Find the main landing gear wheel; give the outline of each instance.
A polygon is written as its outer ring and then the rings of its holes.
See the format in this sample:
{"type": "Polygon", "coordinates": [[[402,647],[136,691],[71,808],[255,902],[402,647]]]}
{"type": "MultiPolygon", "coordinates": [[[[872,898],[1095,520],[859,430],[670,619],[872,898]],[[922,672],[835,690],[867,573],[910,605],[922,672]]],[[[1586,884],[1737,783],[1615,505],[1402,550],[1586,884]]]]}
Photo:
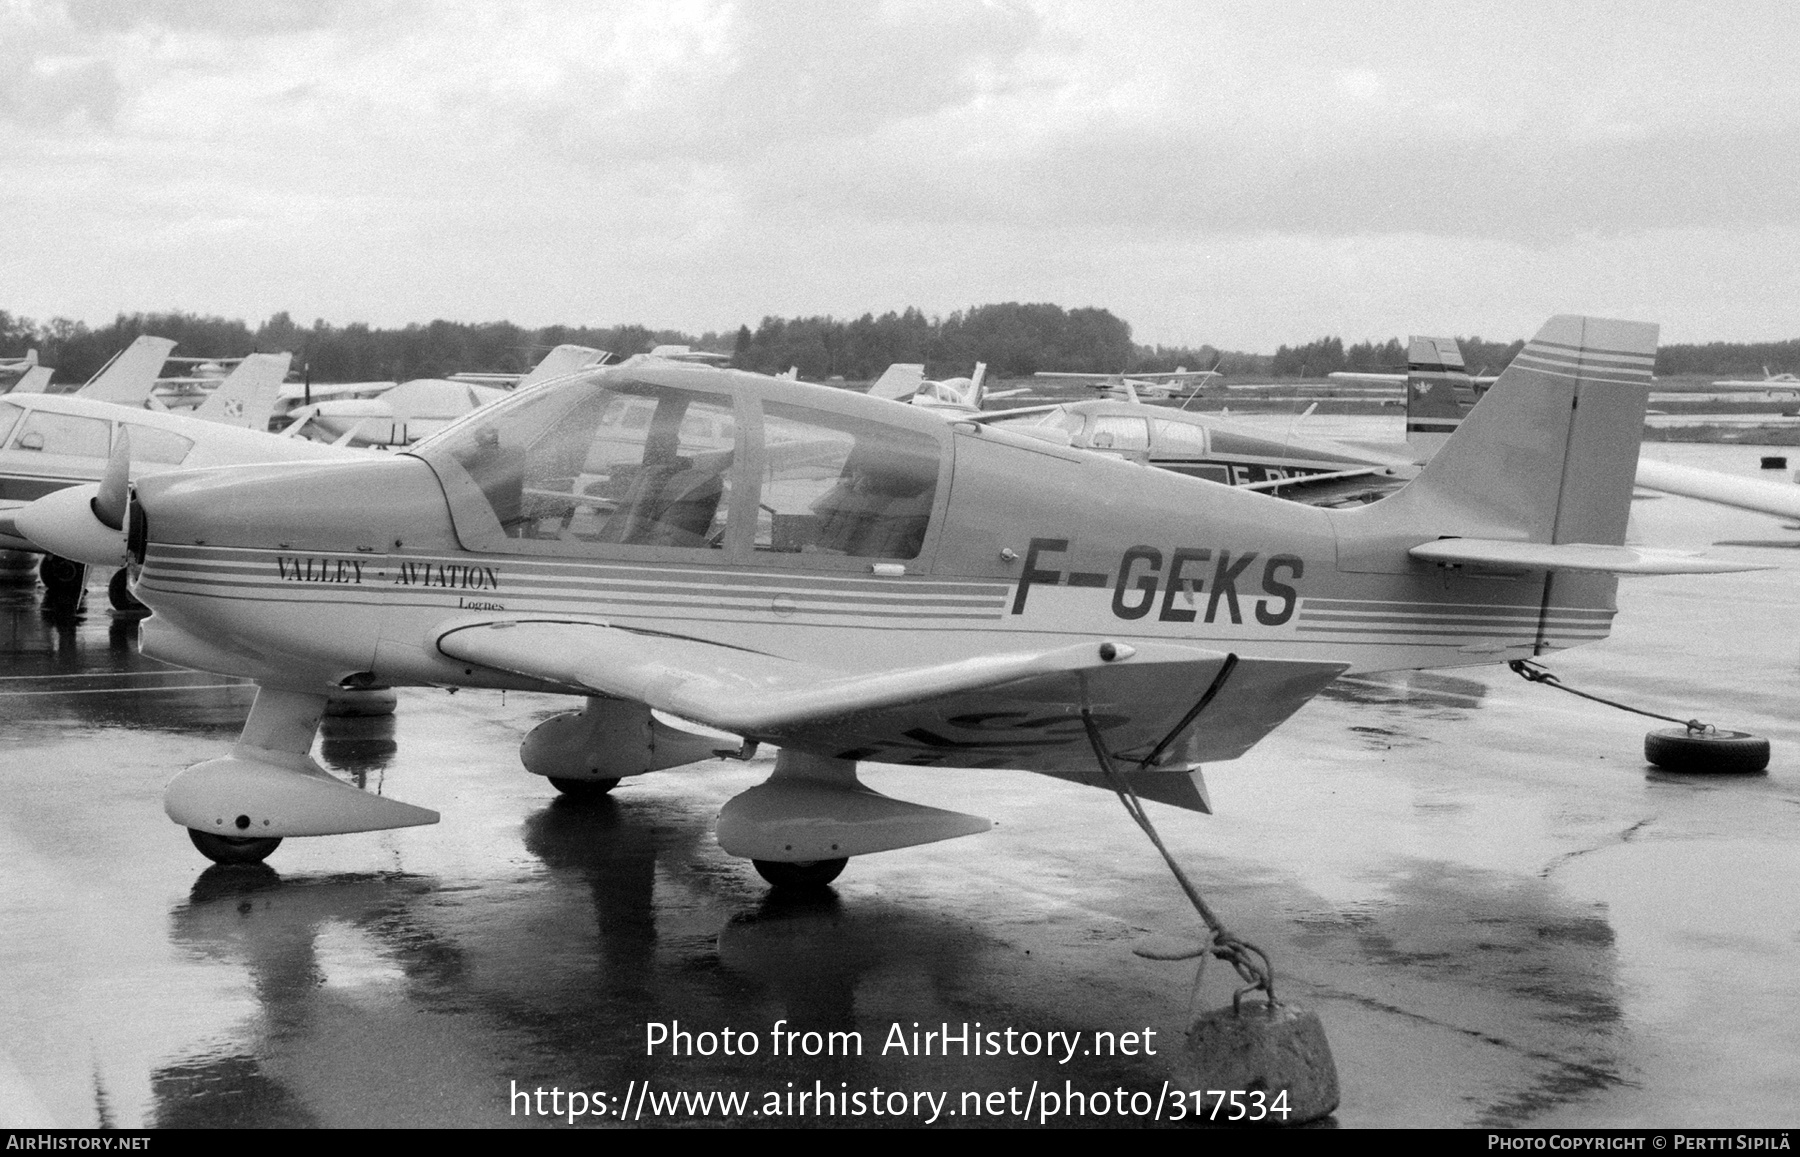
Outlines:
{"type": "Polygon", "coordinates": [[[817,889],[827,886],[841,874],[848,862],[847,857],[814,861],[792,862],[753,860],[753,866],[768,883],[778,888],[817,889]]]}
{"type": "Polygon", "coordinates": [[[1707,732],[1690,731],[1686,726],[1649,731],[1645,739],[1645,758],[1651,763],[1667,771],[1682,773],[1753,773],[1765,770],[1770,760],[1770,745],[1766,738],[1739,731],[1718,730],[1707,732]]]}
{"type": "Polygon", "coordinates": [[[86,567],[82,563],[47,553],[39,564],[38,577],[45,587],[49,598],[60,601],[74,601],[79,599],[85,587],[86,567]]]}
{"type": "Polygon", "coordinates": [[[259,865],[280,846],[282,837],[236,837],[220,835],[189,828],[188,833],[193,844],[202,854],[215,863],[229,865],[259,865]]]}
{"type": "Polygon", "coordinates": [[[549,782],[556,788],[558,792],[572,800],[581,801],[596,800],[608,794],[621,781],[617,778],[587,780],[550,777],[549,782]]]}

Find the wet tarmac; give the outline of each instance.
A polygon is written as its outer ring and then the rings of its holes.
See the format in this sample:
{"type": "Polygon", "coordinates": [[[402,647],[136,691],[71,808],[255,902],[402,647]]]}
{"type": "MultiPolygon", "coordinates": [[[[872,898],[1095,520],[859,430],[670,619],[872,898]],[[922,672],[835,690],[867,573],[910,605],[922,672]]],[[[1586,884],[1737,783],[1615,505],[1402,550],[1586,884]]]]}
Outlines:
{"type": "MultiPolygon", "coordinates": [[[[537,720],[569,705],[552,697],[406,690],[392,719],[331,721],[319,758],[364,786],[444,813],[436,827],[286,842],[263,869],[209,867],[161,812],[161,786],[183,766],[221,753],[248,710],[249,687],[144,661],[97,586],[80,616],[46,614],[31,588],[0,588],[0,776],[0,1125],[556,1125],[510,1093],[552,1087],[615,1098],[578,1124],[612,1124],[631,1093],[646,1124],[723,1120],[659,1098],[684,1091],[745,1090],[758,1110],[792,1092],[884,1092],[883,1113],[743,1117],[739,1124],[921,1124],[932,1110],[893,1112],[892,1092],[950,1093],[940,1124],[1022,1125],[1017,1116],[960,1114],[964,1093],[1121,1090],[1159,1096],[1185,1026],[1193,965],[1143,960],[1130,950],[1150,937],[1191,935],[1195,919],[1150,847],[1109,794],[1021,773],[871,769],[865,778],[889,794],[998,819],[990,834],[855,860],[826,899],[784,903],[714,843],[710,827],[721,803],[768,773],[766,758],[642,776],[596,806],[573,806],[517,766],[517,743],[537,720]],[[887,1049],[896,1024],[910,1047],[913,1027],[1080,1034],[1077,1056],[923,1056],[887,1049]],[[646,1056],[646,1024],[757,1035],[756,1056],[646,1056]],[[863,1056],[772,1056],[772,1026],[790,1032],[861,1033],[863,1056]],[[1158,1055],[1091,1056],[1095,1032],[1137,1033],[1158,1055]]],[[[1241,760],[1208,768],[1216,816],[1152,809],[1165,837],[1232,928],[1274,956],[1282,995],[1322,1014],[1343,1083],[1339,1126],[1794,1125],[1800,1105],[1800,550],[1723,547],[1779,569],[1742,575],[1627,580],[1613,638],[1549,661],[1570,684],[1652,709],[1767,734],[1776,750],[1767,775],[1694,779],[1653,771],[1641,759],[1646,720],[1535,686],[1496,668],[1343,680],[1241,760]]],[[[1635,504],[1634,539],[1673,547],[1800,539],[1777,520],[1667,497],[1635,504]]],[[[1657,457],[1754,473],[1758,448],[1658,444],[1657,457]]],[[[1215,966],[1199,1004],[1224,1004],[1230,989],[1215,966]]],[[[1056,1116],[1054,1124],[1129,1124],[1134,1118],[1056,1116]]]]}

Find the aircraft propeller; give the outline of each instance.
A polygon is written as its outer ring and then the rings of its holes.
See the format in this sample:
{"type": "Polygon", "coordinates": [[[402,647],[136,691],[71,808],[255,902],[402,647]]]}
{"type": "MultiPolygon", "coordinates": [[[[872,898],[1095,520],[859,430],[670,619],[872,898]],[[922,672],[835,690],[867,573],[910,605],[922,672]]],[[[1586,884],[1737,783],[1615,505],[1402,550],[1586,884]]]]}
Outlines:
{"type": "Polygon", "coordinates": [[[44,552],[96,566],[121,567],[128,563],[129,557],[125,528],[129,502],[129,479],[130,451],[128,434],[122,429],[102,482],[58,489],[17,510],[13,522],[21,535],[44,552]]]}

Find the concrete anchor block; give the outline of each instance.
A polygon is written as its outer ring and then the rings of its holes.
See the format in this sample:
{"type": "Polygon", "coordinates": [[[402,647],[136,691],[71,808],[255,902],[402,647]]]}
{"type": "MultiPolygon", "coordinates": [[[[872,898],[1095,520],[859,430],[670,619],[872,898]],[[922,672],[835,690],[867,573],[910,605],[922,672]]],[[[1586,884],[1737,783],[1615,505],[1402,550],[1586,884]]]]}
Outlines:
{"type": "Polygon", "coordinates": [[[1240,1098],[1247,1112],[1239,1116],[1233,1103],[1211,1114],[1216,1095],[1208,1097],[1202,1111],[1209,1120],[1223,1122],[1236,1114],[1235,1124],[1302,1124],[1328,1116],[1339,1105],[1339,1078],[1318,1014],[1291,1004],[1244,1003],[1240,1013],[1229,1006],[1202,1014],[1191,1026],[1177,1064],[1176,1080],[1192,1091],[1264,1092],[1263,1107],[1278,1106],[1278,1093],[1286,1091],[1285,1113],[1267,1111],[1260,1120],[1251,1120],[1256,1110],[1255,1097],[1240,1098]]]}

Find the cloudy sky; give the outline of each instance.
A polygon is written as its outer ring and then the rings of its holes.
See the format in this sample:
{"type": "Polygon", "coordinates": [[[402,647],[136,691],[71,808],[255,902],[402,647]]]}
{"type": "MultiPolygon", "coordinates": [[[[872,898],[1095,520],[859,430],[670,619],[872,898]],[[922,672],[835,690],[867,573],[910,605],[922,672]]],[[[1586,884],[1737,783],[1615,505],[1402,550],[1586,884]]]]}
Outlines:
{"type": "Polygon", "coordinates": [[[1229,3],[1054,0],[538,0],[0,0],[0,309],[105,322],[119,311],[178,309],[258,320],[272,312],[383,325],[443,318],[723,329],[771,315],[877,313],[916,304],[931,314],[1006,299],[1107,307],[1132,323],[1137,340],[1265,351],[1332,332],[1351,340],[1416,332],[1521,337],[1554,311],[1659,320],[1665,341],[1760,340],[1800,336],[1800,6],[1787,3],[1229,3]]]}

